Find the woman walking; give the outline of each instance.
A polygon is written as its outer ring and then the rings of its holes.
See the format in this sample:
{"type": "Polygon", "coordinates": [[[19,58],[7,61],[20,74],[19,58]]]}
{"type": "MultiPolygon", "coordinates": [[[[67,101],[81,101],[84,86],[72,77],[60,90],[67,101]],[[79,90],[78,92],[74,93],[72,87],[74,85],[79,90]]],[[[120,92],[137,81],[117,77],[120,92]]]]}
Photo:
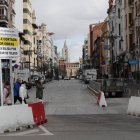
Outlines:
{"type": "Polygon", "coordinates": [[[22,104],[27,104],[26,100],[27,96],[27,92],[26,85],[27,84],[25,80],[23,83],[22,81],[22,84],[19,90],[19,95],[22,100],[22,104]]]}
{"type": "Polygon", "coordinates": [[[4,87],[3,94],[3,103],[8,105],[12,105],[10,97],[11,92],[10,91],[10,83],[8,82],[6,82],[4,87]]]}
{"type": "Polygon", "coordinates": [[[39,79],[36,85],[36,99],[38,99],[43,102],[43,89],[45,89],[45,85],[43,88],[42,79],[43,78],[39,78],[39,79]]]}

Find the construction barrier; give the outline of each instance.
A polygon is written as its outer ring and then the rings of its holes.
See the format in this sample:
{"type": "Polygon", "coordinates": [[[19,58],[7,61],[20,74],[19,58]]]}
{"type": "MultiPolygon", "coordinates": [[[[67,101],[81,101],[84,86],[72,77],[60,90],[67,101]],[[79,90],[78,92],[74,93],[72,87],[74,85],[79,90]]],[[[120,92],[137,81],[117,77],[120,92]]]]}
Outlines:
{"type": "Polygon", "coordinates": [[[23,126],[33,125],[35,124],[33,119],[32,110],[32,109],[28,107],[28,105],[16,105],[11,106],[8,106],[0,107],[0,133],[4,133],[4,131],[8,131],[13,132],[11,131],[16,131],[16,129],[22,129],[23,126]]]}
{"type": "Polygon", "coordinates": [[[42,124],[47,123],[47,119],[45,113],[44,107],[42,102],[38,102],[36,103],[28,104],[28,106],[32,108],[33,115],[34,121],[36,125],[37,126],[42,124]]]}
{"type": "Polygon", "coordinates": [[[46,123],[47,123],[47,119],[45,113],[44,107],[42,103],[43,102],[38,102],[36,103],[21,105],[6,106],[0,107],[0,133],[4,133],[6,131],[11,131],[9,132],[16,131],[18,129],[22,129],[22,127],[24,127],[28,126],[33,127],[33,125],[37,125],[36,126],[46,123]]]}
{"type": "Polygon", "coordinates": [[[128,115],[139,116],[140,116],[140,97],[134,97],[132,96],[129,100],[128,108],[127,113],[128,115]]]}
{"type": "Polygon", "coordinates": [[[101,97],[101,91],[99,89],[98,96],[97,103],[99,106],[99,104],[101,97]]]}
{"type": "Polygon", "coordinates": [[[100,96],[99,106],[102,107],[107,107],[107,104],[105,98],[104,92],[101,92],[101,98],[100,96]]]}

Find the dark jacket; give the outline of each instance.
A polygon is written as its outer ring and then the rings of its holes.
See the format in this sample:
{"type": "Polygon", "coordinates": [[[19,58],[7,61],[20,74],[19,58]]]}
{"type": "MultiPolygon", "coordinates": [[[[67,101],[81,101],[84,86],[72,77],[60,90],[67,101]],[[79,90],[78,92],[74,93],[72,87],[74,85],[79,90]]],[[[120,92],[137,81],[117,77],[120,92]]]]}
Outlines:
{"type": "Polygon", "coordinates": [[[19,89],[21,85],[17,82],[14,84],[14,96],[19,96],[19,89]]]}
{"type": "Polygon", "coordinates": [[[43,90],[44,88],[42,84],[41,83],[37,83],[36,86],[36,98],[38,98],[42,99],[43,97],[43,90]]]}

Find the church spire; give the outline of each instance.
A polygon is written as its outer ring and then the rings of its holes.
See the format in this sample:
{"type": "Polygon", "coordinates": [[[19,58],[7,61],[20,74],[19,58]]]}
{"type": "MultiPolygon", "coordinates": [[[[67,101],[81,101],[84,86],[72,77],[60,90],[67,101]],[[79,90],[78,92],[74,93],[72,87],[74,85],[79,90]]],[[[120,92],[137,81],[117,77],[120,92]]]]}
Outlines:
{"type": "Polygon", "coordinates": [[[67,45],[66,40],[65,38],[64,47],[65,48],[67,48],[67,45]]]}

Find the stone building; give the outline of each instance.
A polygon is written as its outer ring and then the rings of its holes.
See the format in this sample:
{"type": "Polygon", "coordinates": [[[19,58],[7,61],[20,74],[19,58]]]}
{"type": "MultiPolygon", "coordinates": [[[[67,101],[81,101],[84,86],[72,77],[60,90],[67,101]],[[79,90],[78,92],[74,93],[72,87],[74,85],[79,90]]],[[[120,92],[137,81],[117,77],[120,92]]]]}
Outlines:
{"type": "Polygon", "coordinates": [[[79,69],[80,68],[79,63],[65,63],[66,71],[66,75],[69,76],[77,76],[77,73],[79,69]]]}
{"type": "Polygon", "coordinates": [[[65,40],[64,45],[62,49],[62,56],[64,59],[66,63],[70,63],[69,50],[69,49],[67,45],[66,41],[65,40]]]}

